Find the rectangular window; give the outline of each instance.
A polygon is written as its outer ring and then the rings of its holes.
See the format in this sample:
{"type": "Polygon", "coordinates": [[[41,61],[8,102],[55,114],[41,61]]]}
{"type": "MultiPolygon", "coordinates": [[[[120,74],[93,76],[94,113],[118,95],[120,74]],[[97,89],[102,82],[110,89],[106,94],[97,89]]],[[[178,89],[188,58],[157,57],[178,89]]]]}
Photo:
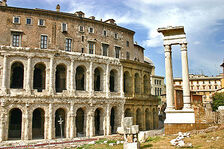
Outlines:
{"type": "Polygon", "coordinates": [[[107,56],[108,54],[108,49],[109,45],[106,44],[102,44],[103,56],[107,56]]]}
{"type": "Polygon", "coordinates": [[[89,29],[89,33],[94,33],[94,30],[91,26],[89,29]]]}
{"type": "Polygon", "coordinates": [[[155,85],[156,84],[156,80],[154,80],[155,85]]]}
{"type": "Polygon", "coordinates": [[[81,53],[84,53],[84,48],[81,48],[81,53]]]}
{"type": "Polygon", "coordinates": [[[82,38],[82,42],[84,42],[84,36],[80,37],[82,38]]]}
{"type": "Polygon", "coordinates": [[[41,19],[39,19],[38,24],[40,26],[45,26],[45,20],[41,19]]]}
{"type": "Polygon", "coordinates": [[[83,26],[79,26],[79,30],[80,32],[84,32],[84,27],[83,26]]]}
{"type": "Polygon", "coordinates": [[[66,23],[62,23],[62,32],[67,32],[67,24],[66,23]]]}
{"type": "Polygon", "coordinates": [[[115,33],[114,36],[115,39],[118,39],[118,33],[115,33]]]}
{"type": "Polygon", "coordinates": [[[94,43],[93,42],[89,42],[89,54],[93,54],[94,52],[94,43]]]}
{"type": "Polygon", "coordinates": [[[41,35],[41,49],[47,49],[47,36],[45,35],[41,35]]]}
{"type": "Polygon", "coordinates": [[[20,24],[20,17],[16,16],[14,17],[13,18],[13,23],[16,24],[20,24]]]}
{"type": "Polygon", "coordinates": [[[71,51],[71,47],[72,39],[66,38],[66,45],[65,50],[67,51],[71,51]]]}
{"type": "Polygon", "coordinates": [[[130,53],[128,52],[126,52],[126,59],[129,60],[130,58],[130,53]]]}
{"type": "Polygon", "coordinates": [[[107,31],[105,29],[103,32],[104,37],[105,36],[107,36],[107,31]]]}
{"type": "Polygon", "coordinates": [[[27,18],[26,20],[26,24],[29,25],[33,24],[32,23],[32,19],[31,18],[27,18]]]}
{"type": "Polygon", "coordinates": [[[126,41],[126,46],[129,47],[129,41],[126,41]]]}
{"type": "Polygon", "coordinates": [[[15,47],[19,47],[20,41],[20,34],[16,33],[18,34],[12,34],[12,46],[15,47]]]}
{"type": "Polygon", "coordinates": [[[155,88],[155,95],[157,95],[157,88],[155,88]]]}
{"type": "Polygon", "coordinates": [[[120,49],[122,48],[118,47],[115,46],[115,58],[120,58],[120,49]]]}

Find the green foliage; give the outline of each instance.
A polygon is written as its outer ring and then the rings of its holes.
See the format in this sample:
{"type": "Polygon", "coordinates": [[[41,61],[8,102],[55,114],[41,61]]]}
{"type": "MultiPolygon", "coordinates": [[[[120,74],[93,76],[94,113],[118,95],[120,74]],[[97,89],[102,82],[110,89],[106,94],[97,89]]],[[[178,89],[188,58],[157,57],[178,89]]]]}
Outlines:
{"type": "Polygon", "coordinates": [[[160,138],[162,137],[157,136],[153,137],[149,137],[146,141],[147,142],[157,142],[162,139],[160,138]]]}
{"type": "Polygon", "coordinates": [[[219,106],[224,106],[224,92],[220,92],[222,93],[217,93],[213,94],[212,98],[213,100],[212,107],[213,111],[216,111],[217,110],[219,106]]]}

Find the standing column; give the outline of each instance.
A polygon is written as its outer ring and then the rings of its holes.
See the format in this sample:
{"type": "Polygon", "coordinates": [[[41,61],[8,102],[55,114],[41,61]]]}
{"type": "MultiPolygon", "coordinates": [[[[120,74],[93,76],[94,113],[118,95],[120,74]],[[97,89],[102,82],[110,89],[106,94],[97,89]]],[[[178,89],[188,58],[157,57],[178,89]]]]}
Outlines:
{"type": "Polygon", "coordinates": [[[109,79],[110,75],[109,72],[110,74],[109,69],[109,64],[107,64],[106,71],[106,86],[105,84],[106,91],[106,97],[109,98],[109,79]]]}
{"type": "Polygon", "coordinates": [[[23,115],[23,119],[22,123],[24,123],[22,126],[25,128],[21,130],[23,131],[22,132],[23,140],[29,140],[29,115],[28,110],[29,104],[26,104],[25,113],[23,115]]]}
{"type": "Polygon", "coordinates": [[[27,66],[27,70],[26,83],[26,91],[27,93],[31,93],[31,57],[28,57],[27,66]]]}
{"type": "Polygon", "coordinates": [[[54,61],[54,57],[51,57],[50,60],[50,76],[49,89],[49,94],[53,94],[54,93],[53,82],[53,76],[54,78],[53,73],[53,69],[54,61]]]}
{"type": "Polygon", "coordinates": [[[167,110],[173,110],[174,108],[174,94],[173,79],[172,62],[172,58],[171,45],[165,45],[165,63],[166,79],[166,92],[167,106],[167,110]]]}
{"type": "Polygon", "coordinates": [[[188,63],[187,48],[187,43],[183,43],[182,45],[181,43],[181,49],[182,65],[182,72],[183,88],[183,99],[184,105],[183,109],[191,109],[191,107],[190,102],[191,104],[190,97],[190,92],[189,77],[188,63]]]}
{"type": "Polygon", "coordinates": [[[123,97],[124,97],[124,87],[123,89],[124,85],[123,87],[124,83],[123,85],[124,80],[122,79],[124,79],[123,76],[123,67],[121,64],[121,66],[120,70],[121,68],[120,73],[120,96],[123,97]]]}
{"type": "Polygon", "coordinates": [[[106,135],[110,135],[111,133],[110,119],[110,106],[111,105],[107,104],[106,115],[106,135]]]}
{"type": "Polygon", "coordinates": [[[95,135],[94,122],[94,113],[92,109],[88,112],[87,118],[87,122],[88,128],[87,126],[86,136],[93,137],[95,135]]]}
{"type": "Polygon", "coordinates": [[[70,138],[74,138],[76,135],[76,129],[75,120],[76,114],[74,112],[74,102],[71,102],[70,107],[70,138]]]}
{"type": "Polygon", "coordinates": [[[5,93],[6,95],[7,91],[6,80],[7,76],[6,78],[7,74],[7,55],[4,55],[3,62],[3,69],[2,82],[2,89],[3,93],[5,93]]]}
{"type": "Polygon", "coordinates": [[[89,71],[89,93],[91,97],[93,94],[93,62],[90,62],[89,71]]]}
{"type": "Polygon", "coordinates": [[[74,84],[74,61],[72,58],[71,62],[71,66],[70,67],[71,71],[69,72],[71,72],[70,79],[71,83],[70,86],[70,90],[71,94],[74,94],[75,85],[74,84]]]}
{"type": "Polygon", "coordinates": [[[51,102],[49,105],[49,119],[48,132],[49,130],[48,135],[48,139],[53,139],[54,138],[53,133],[53,107],[51,102]]]}

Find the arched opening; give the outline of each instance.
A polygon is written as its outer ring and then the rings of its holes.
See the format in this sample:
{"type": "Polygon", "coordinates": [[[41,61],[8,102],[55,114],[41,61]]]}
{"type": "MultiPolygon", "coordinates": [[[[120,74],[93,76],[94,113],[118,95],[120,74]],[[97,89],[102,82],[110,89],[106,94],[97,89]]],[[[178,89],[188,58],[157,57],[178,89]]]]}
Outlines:
{"type": "Polygon", "coordinates": [[[22,118],[22,113],[20,109],[16,108],[12,109],[11,109],[9,113],[9,120],[8,135],[8,139],[13,139],[20,140],[21,138],[21,134],[22,118]]]}
{"type": "Polygon", "coordinates": [[[142,110],[138,109],[136,111],[136,125],[139,125],[139,130],[142,130],[142,124],[141,111],[142,110]]]}
{"type": "Polygon", "coordinates": [[[117,77],[118,79],[117,75],[117,71],[115,70],[111,70],[110,73],[110,89],[109,87],[111,93],[112,92],[116,92],[117,90],[117,77]]]}
{"type": "Polygon", "coordinates": [[[116,128],[115,123],[116,123],[115,120],[115,107],[112,107],[111,111],[110,120],[111,132],[112,134],[116,133],[116,129],[115,126],[116,128]]]}
{"type": "Polygon", "coordinates": [[[145,122],[146,130],[150,130],[150,114],[149,109],[146,109],[145,112],[145,122]]]}
{"type": "Polygon", "coordinates": [[[128,107],[125,111],[125,117],[132,117],[132,113],[130,109],[128,107]]]}
{"type": "Polygon", "coordinates": [[[103,133],[103,113],[102,109],[98,108],[95,110],[94,118],[95,124],[95,135],[102,135],[103,133]]]}
{"type": "Polygon", "coordinates": [[[63,92],[61,91],[66,90],[66,69],[65,65],[61,64],[59,64],[56,68],[56,81],[55,79],[56,92],[63,92]]]}
{"type": "Polygon", "coordinates": [[[134,81],[135,83],[135,93],[138,94],[140,93],[140,84],[141,86],[140,82],[141,84],[140,79],[138,72],[137,74],[136,72],[134,81]]]}
{"type": "Polygon", "coordinates": [[[84,110],[81,108],[80,107],[77,111],[76,116],[76,122],[75,120],[76,124],[76,131],[77,137],[84,137],[84,124],[85,126],[84,121],[84,110]]]}
{"type": "Polygon", "coordinates": [[[20,89],[23,88],[24,74],[24,67],[22,63],[20,62],[16,62],[12,64],[11,69],[11,75],[10,84],[10,88],[20,89]]]}
{"type": "Polygon", "coordinates": [[[124,93],[129,94],[133,93],[132,92],[132,82],[131,77],[128,71],[127,71],[124,73],[123,82],[124,80],[123,85],[124,93]]]}
{"type": "Polygon", "coordinates": [[[35,90],[36,88],[38,92],[42,92],[43,89],[45,89],[45,84],[46,68],[44,64],[39,63],[37,64],[36,64],[34,68],[33,81],[33,87],[35,90]]]}
{"type": "Polygon", "coordinates": [[[157,121],[156,123],[157,119],[157,115],[158,116],[155,109],[153,109],[153,129],[156,129],[157,127],[157,121]]]}
{"type": "Polygon", "coordinates": [[[148,88],[149,82],[147,76],[145,74],[144,79],[144,94],[148,94],[149,92],[149,86],[148,88]]]}
{"type": "Polygon", "coordinates": [[[35,139],[44,139],[44,128],[45,114],[43,109],[39,108],[38,108],[33,111],[32,124],[32,138],[35,139]]]}
{"type": "Polygon", "coordinates": [[[55,113],[55,137],[58,138],[64,138],[65,136],[65,125],[66,127],[65,122],[66,124],[65,111],[61,108],[59,109],[57,109],[55,113]]]}
{"type": "Polygon", "coordinates": [[[85,69],[81,66],[80,66],[76,68],[76,77],[75,75],[76,83],[76,90],[85,90],[85,69]]]}
{"type": "Polygon", "coordinates": [[[94,91],[101,91],[104,89],[102,88],[103,86],[102,82],[103,84],[102,70],[100,68],[96,68],[94,71],[94,91]]]}

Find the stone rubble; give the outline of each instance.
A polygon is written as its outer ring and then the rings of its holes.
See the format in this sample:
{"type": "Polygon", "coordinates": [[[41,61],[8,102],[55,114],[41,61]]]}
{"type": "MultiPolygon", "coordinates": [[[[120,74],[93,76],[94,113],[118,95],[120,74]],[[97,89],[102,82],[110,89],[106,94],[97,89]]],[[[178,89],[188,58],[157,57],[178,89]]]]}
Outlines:
{"type": "Polygon", "coordinates": [[[192,143],[185,143],[183,139],[187,137],[189,138],[190,137],[190,133],[185,133],[179,132],[177,138],[170,141],[171,145],[179,147],[192,147],[192,143]]]}

